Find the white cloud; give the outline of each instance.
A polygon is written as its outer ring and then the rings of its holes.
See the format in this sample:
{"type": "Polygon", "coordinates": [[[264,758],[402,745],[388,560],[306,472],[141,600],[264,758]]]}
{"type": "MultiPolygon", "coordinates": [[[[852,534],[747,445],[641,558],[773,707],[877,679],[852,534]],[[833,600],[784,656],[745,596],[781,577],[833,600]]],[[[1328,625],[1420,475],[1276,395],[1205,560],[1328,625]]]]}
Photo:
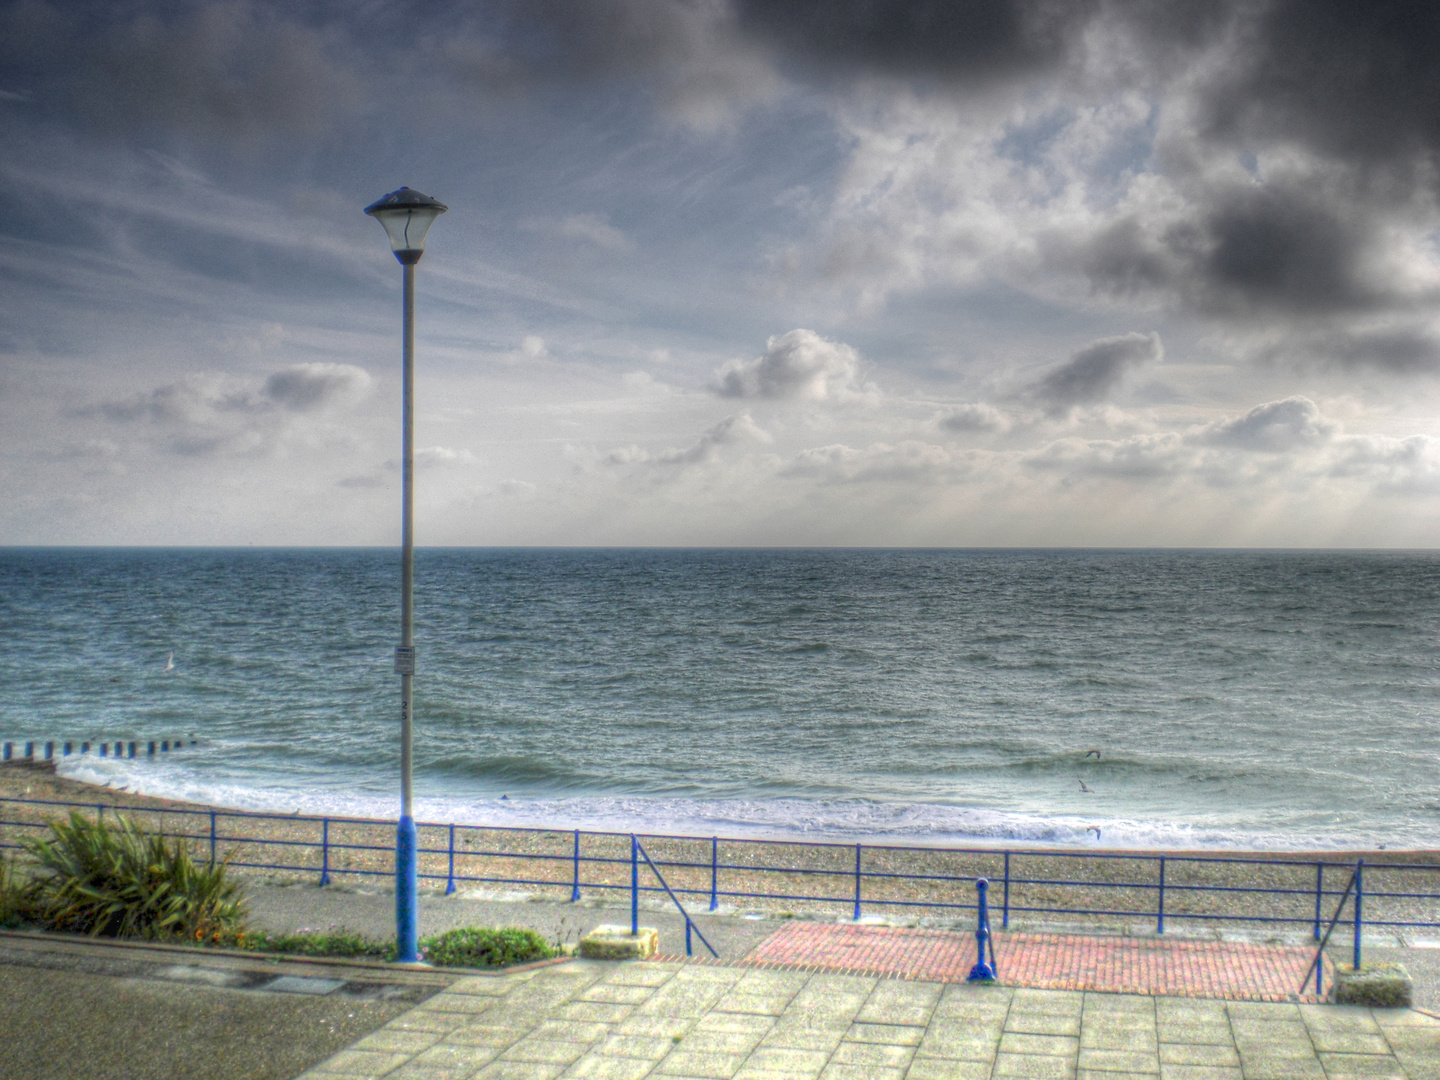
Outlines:
{"type": "Polygon", "coordinates": [[[859,356],[851,346],[830,341],[807,329],[798,329],[768,339],[765,353],[749,361],[730,361],[719,370],[716,392],[725,397],[843,403],[875,399],[880,392],[874,384],[861,381],[859,356]]]}
{"type": "Polygon", "coordinates": [[[635,249],[635,243],[619,229],[612,225],[602,214],[573,214],[557,220],[538,223],[538,227],[551,235],[566,239],[583,241],[605,250],[618,253],[629,253],[635,249]]]}

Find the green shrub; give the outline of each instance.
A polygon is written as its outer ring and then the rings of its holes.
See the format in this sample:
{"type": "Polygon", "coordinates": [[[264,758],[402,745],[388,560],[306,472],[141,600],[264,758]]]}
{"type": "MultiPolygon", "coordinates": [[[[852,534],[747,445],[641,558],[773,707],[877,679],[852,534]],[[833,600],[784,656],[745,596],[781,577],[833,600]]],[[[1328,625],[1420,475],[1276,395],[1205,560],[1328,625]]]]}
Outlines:
{"type": "Polygon", "coordinates": [[[112,823],[90,820],[74,810],[66,821],[50,821],[50,836],[23,841],[22,847],[37,865],[35,875],[24,889],[27,918],[45,928],[99,936],[220,942],[232,940],[244,930],[245,910],[238,884],[228,881],[224,862],[214,866],[196,864],[183,840],[144,834],[129,817],[117,816],[112,823]]]}
{"type": "Polygon", "coordinates": [[[428,963],[444,966],[494,968],[552,958],[557,954],[540,934],[532,930],[509,927],[505,928],[466,928],[452,930],[436,936],[425,938],[421,943],[421,954],[428,963]]]}
{"type": "Polygon", "coordinates": [[[337,933],[304,932],[290,935],[272,935],[262,932],[244,935],[235,942],[243,948],[259,951],[318,957],[393,959],[396,954],[395,943],[382,943],[351,933],[342,931],[337,933]]]}
{"type": "Polygon", "coordinates": [[[25,885],[17,878],[13,861],[0,853],[0,929],[12,929],[22,925],[26,921],[27,903],[25,885]]]}

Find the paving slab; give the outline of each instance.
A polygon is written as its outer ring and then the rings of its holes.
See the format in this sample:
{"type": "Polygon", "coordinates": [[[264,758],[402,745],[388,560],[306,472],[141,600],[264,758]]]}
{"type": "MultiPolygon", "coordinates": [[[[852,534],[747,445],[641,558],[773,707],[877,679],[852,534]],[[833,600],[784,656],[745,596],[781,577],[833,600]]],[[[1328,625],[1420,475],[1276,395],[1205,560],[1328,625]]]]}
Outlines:
{"type": "Polygon", "coordinates": [[[1000,1080],[1008,1077],[1107,1080],[1337,1080],[1341,1077],[1440,1080],[1440,1020],[1419,1012],[1277,1002],[1246,1002],[952,984],[664,961],[621,962],[573,961],[512,976],[483,976],[484,991],[462,980],[305,1075],[307,1080],[430,1077],[634,1080],[1000,1080]],[[427,1025],[453,1003],[490,1000],[496,1008],[469,1026],[427,1025]],[[574,1013],[575,1008],[617,1007],[610,997],[630,998],[639,989],[650,996],[620,1003],[630,1014],[574,1013]],[[741,998],[767,1002],[765,1011],[730,1011],[741,998]]]}

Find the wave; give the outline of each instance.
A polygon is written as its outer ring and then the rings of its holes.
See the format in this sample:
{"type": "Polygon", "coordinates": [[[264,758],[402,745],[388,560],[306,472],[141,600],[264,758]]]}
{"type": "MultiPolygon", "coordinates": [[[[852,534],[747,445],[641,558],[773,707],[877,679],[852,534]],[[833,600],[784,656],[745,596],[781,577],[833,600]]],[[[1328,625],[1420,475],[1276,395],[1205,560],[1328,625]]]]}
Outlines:
{"type": "MultiPolygon", "coordinates": [[[[1392,847],[1426,847],[1423,837],[1377,837],[1361,829],[1336,828],[1333,823],[1312,823],[1310,828],[1252,826],[1235,822],[1182,823],[1118,816],[1051,815],[986,808],[860,799],[716,799],[629,795],[490,798],[422,793],[416,797],[416,820],[431,823],[649,834],[941,847],[1108,849],[1144,851],[1331,851],[1372,849],[1388,839],[1392,847]]],[[[398,814],[398,792],[354,787],[341,791],[318,790],[307,784],[278,782],[266,785],[212,777],[174,762],[154,763],[111,759],[67,760],[60,764],[61,775],[95,784],[126,787],[133,792],[243,810],[394,819],[398,814]]]]}

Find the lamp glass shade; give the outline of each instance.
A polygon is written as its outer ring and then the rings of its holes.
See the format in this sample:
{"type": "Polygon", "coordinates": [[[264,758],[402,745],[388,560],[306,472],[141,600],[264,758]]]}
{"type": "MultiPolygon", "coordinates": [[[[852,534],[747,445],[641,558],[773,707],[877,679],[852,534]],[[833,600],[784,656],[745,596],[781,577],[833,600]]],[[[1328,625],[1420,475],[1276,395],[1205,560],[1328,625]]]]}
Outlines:
{"type": "Polygon", "coordinates": [[[448,209],[443,203],[408,187],[403,187],[365,208],[365,213],[377,219],[386,230],[393,251],[401,262],[417,262],[423,252],[427,233],[434,220],[448,209]]]}

